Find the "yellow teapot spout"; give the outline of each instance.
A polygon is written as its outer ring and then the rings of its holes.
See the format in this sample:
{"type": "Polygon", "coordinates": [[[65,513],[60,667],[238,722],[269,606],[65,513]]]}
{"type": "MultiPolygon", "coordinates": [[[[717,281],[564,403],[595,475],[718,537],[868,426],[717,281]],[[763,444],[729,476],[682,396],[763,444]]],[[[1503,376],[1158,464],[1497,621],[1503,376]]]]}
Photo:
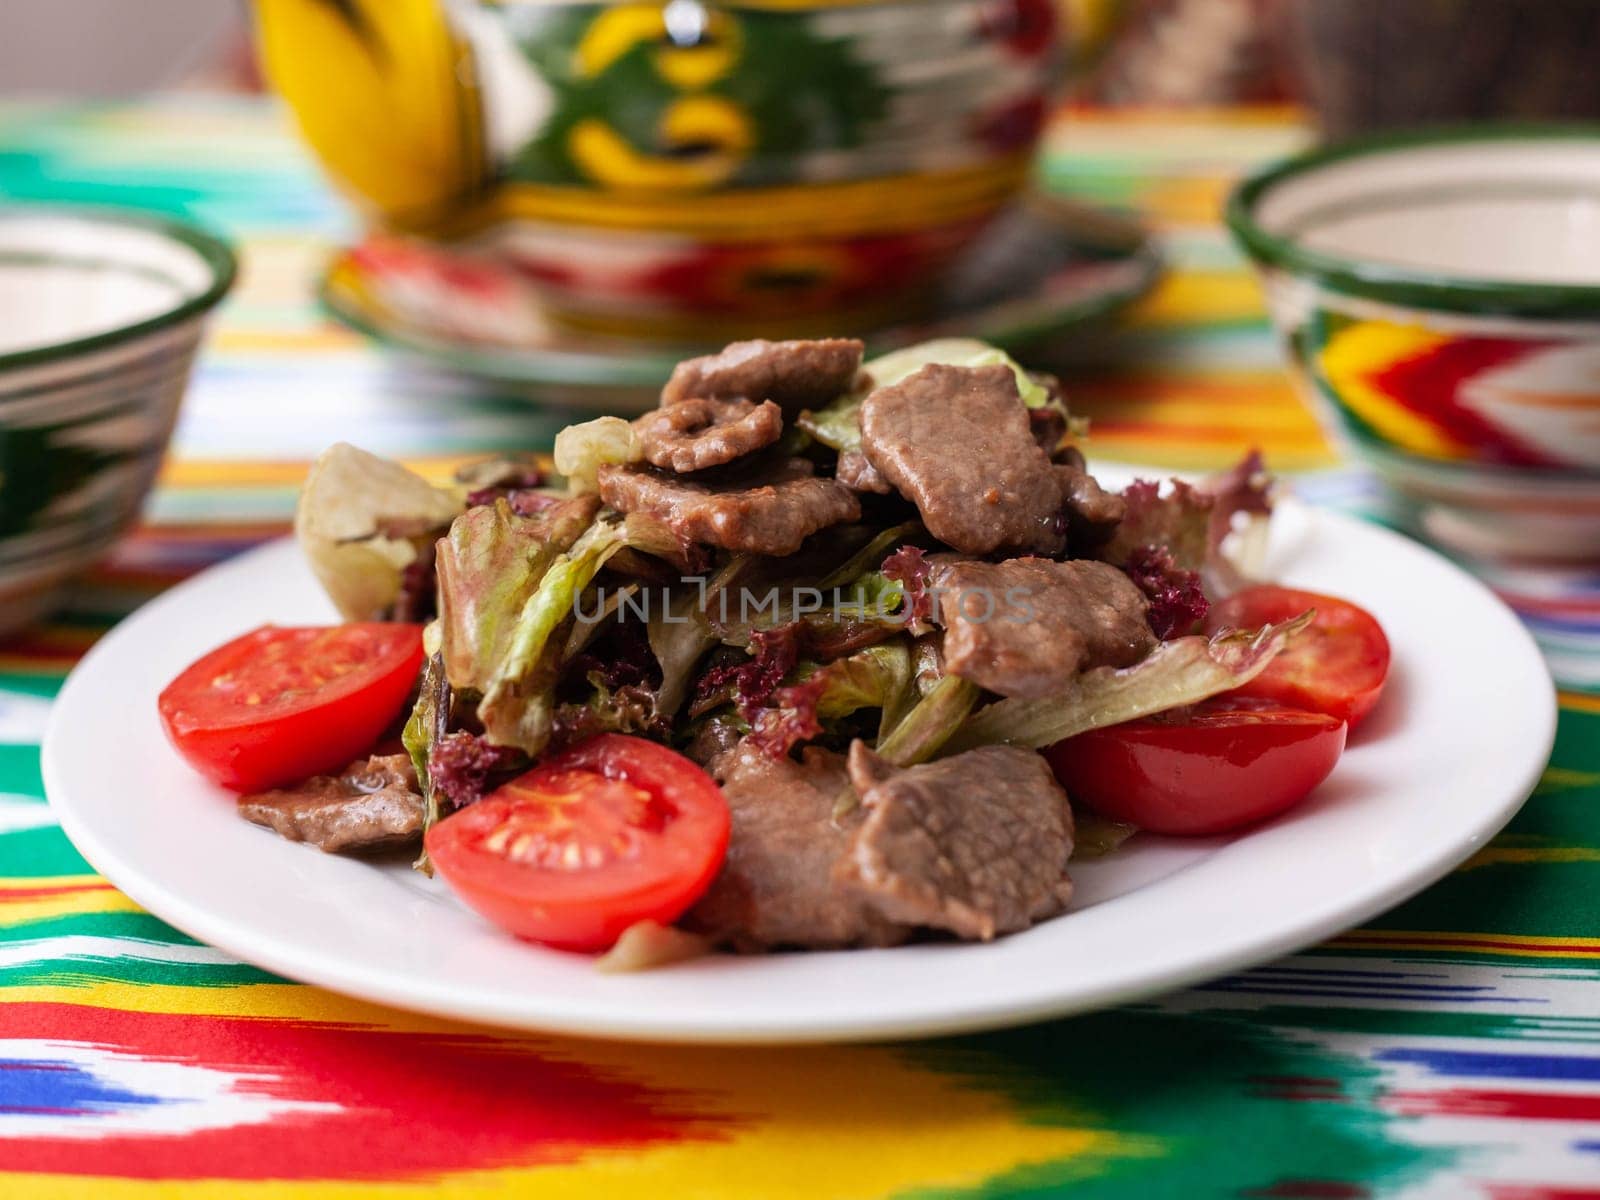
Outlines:
{"type": "Polygon", "coordinates": [[[371,216],[387,226],[424,231],[440,227],[482,191],[488,178],[479,95],[471,50],[452,28],[443,0],[254,0],[260,53],[266,73],[293,110],[302,134],[336,182],[371,216]]]}

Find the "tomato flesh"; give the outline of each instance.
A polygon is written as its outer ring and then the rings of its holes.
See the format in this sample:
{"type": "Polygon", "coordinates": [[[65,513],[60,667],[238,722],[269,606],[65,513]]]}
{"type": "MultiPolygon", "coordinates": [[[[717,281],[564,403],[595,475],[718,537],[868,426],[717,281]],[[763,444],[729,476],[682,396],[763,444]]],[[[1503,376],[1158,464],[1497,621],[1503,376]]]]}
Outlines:
{"type": "Polygon", "coordinates": [[[357,623],[331,627],[285,628],[266,626],[239,637],[197,660],[163,690],[157,704],[168,738],[194,769],[222,786],[241,792],[258,791],[340,769],[370,750],[403,709],[424,659],[420,625],[357,623]]]}
{"type": "Polygon", "coordinates": [[[1250,629],[1289,619],[1314,608],[1316,615],[1310,626],[1296,635],[1260,675],[1233,693],[1334,716],[1354,728],[1376,705],[1388,674],[1391,654],[1389,643],[1379,623],[1362,608],[1336,597],[1264,584],[1241,591],[1210,609],[1204,626],[1209,634],[1224,628],[1250,629]]]}
{"type": "Polygon", "coordinates": [[[508,783],[489,796],[435,824],[425,837],[428,854],[436,869],[471,908],[516,936],[565,949],[593,951],[608,949],[628,927],[644,919],[671,924],[709,888],[725,858],[730,826],[728,808],[717,785],[695,764],[663,746],[642,739],[607,734],[578,745],[508,783]]]}
{"type": "Polygon", "coordinates": [[[1180,713],[1139,720],[1088,732],[1050,747],[1044,753],[1070,797],[1110,817],[1162,834],[1198,836],[1227,832],[1274,817],[1303,800],[1329,775],[1344,749],[1347,726],[1329,715],[1286,708],[1229,694],[1180,713]]]}

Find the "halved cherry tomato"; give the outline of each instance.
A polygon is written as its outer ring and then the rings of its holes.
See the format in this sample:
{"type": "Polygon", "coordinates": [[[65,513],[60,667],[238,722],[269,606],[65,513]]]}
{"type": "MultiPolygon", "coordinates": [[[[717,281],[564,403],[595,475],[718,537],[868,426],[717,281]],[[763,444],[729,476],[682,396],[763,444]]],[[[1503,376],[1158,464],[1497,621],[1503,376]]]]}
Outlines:
{"type": "Polygon", "coordinates": [[[1159,833],[1178,835],[1209,835],[1253,824],[1285,811],[1306,797],[1331,772],[1345,746],[1346,725],[1327,715],[1286,708],[1229,694],[1188,709],[1091,731],[1051,746],[1043,752],[1070,796],[1107,816],[1159,833]]]}
{"type": "Polygon", "coordinates": [[[258,791],[342,768],[370,749],[398,716],[414,684],[424,658],[420,625],[359,623],[330,627],[302,628],[263,627],[234,640],[198,659],[160,693],[158,708],[169,739],[192,767],[218,784],[242,792],[258,791]]]}
{"type": "Polygon", "coordinates": [[[1336,597],[1263,584],[1243,590],[1210,609],[1204,626],[1209,634],[1224,628],[1253,629],[1316,609],[1314,622],[1294,638],[1261,674],[1233,694],[1270,700],[1286,706],[1333,715],[1354,728],[1377,703],[1389,669],[1390,643],[1376,619],[1360,607],[1336,597]]]}
{"type": "Polygon", "coordinates": [[[675,920],[707,890],[724,861],[730,829],[729,811],[719,788],[697,765],[663,746],[637,738],[607,733],[577,745],[432,827],[426,837],[427,852],[436,869],[474,910],[515,935],[561,948],[592,952],[610,947],[627,927],[645,919],[667,924],[675,920]]]}

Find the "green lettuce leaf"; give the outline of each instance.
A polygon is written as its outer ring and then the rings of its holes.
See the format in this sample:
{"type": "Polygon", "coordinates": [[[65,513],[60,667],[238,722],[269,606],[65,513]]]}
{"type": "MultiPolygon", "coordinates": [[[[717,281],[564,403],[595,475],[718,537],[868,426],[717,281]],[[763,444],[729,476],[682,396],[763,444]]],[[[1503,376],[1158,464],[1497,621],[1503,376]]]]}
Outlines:
{"type": "Polygon", "coordinates": [[[876,748],[880,756],[897,766],[907,767],[928,761],[937,755],[968,718],[980,695],[978,686],[952,674],[942,679],[910,709],[876,748]]]}
{"type": "MultiPolygon", "coordinates": [[[[451,711],[451,691],[445,676],[441,655],[433,654],[426,662],[420,684],[418,698],[402,732],[402,742],[412,762],[425,803],[423,834],[441,817],[441,808],[430,776],[429,757],[432,747],[447,732],[451,711]]],[[[415,864],[417,869],[431,877],[432,869],[425,848],[415,864]]]]}
{"type": "Polygon", "coordinates": [[[521,614],[553,563],[590,527],[598,507],[593,498],[567,501],[533,517],[517,516],[504,501],[473,508],[457,518],[437,549],[440,607],[440,645],[447,679],[456,691],[484,692],[511,650],[521,614]]]}
{"type": "Polygon", "coordinates": [[[839,452],[859,451],[861,443],[859,412],[866,394],[858,392],[845,395],[820,410],[803,412],[795,423],[818,442],[839,452]]]}
{"type": "Polygon", "coordinates": [[[1101,858],[1113,852],[1139,831],[1139,827],[1130,823],[1115,821],[1090,811],[1076,811],[1074,815],[1074,843],[1072,853],[1072,860],[1081,860],[1101,858]]]}
{"type": "MultiPolygon", "coordinates": [[[[978,686],[956,676],[946,676],[918,699],[913,677],[914,657],[908,652],[906,660],[907,682],[901,715],[893,717],[886,710],[875,751],[894,766],[907,767],[928,761],[935,757],[968,717],[980,696],[978,686]]],[[[832,818],[839,821],[858,806],[859,798],[852,786],[847,785],[835,799],[832,818]]]]}
{"type": "Polygon", "coordinates": [[[721,641],[721,634],[710,619],[708,608],[714,608],[721,593],[739,582],[752,568],[752,559],[744,554],[734,558],[700,588],[692,583],[675,591],[668,603],[653,608],[647,627],[647,640],[662,672],[663,680],[657,695],[657,710],[669,719],[680,709],[695,678],[695,668],[704,655],[721,641]]]}
{"type": "Polygon", "coordinates": [[[566,478],[571,493],[575,495],[590,494],[598,491],[598,472],[601,466],[636,462],[643,456],[630,423],[622,418],[608,416],[566,427],[557,434],[554,445],[554,464],[558,473],[566,478]]]}
{"type": "Polygon", "coordinates": [[[867,709],[881,710],[879,737],[900,722],[913,699],[911,658],[908,640],[904,639],[878,645],[829,663],[798,668],[789,684],[775,690],[768,705],[753,716],[750,737],[773,757],[784,757],[795,747],[824,733],[824,722],[836,721],[867,709]]]}
{"type": "Polygon", "coordinates": [[[1289,621],[1265,626],[1257,631],[1225,631],[1210,639],[1194,635],[1163,643],[1138,665],[1122,669],[1103,667],[1083,673],[1069,693],[1040,700],[1004,699],[988,705],[972,716],[944,747],[949,754],[987,744],[1008,744],[1040,749],[1077,734],[1196,703],[1249,682],[1271,662],[1292,637],[1308,625],[1313,615],[1308,613],[1289,621]]]}
{"type": "Polygon", "coordinates": [[[860,576],[847,588],[841,590],[838,612],[841,619],[881,620],[898,625],[905,625],[899,614],[904,607],[905,591],[903,584],[873,570],[860,576]]]}
{"type": "Polygon", "coordinates": [[[589,647],[617,618],[617,614],[625,603],[635,603],[634,598],[640,590],[640,584],[635,583],[614,589],[606,593],[597,611],[592,612],[587,608],[582,608],[582,619],[574,622],[566,639],[562,655],[563,661],[570,662],[589,647]]]}
{"type": "Polygon", "coordinates": [[[913,697],[910,645],[904,638],[872,647],[819,668],[806,682],[824,681],[816,702],[817,715],[824,720],[836,720],[865,709],[881,709],[880,736],[896,726],[908,711],[913,697]]]}
{"type": "Polygon", "coordinates": [[[590,526],[566,553],[559,554],[549,565],[508,626],[498,622],[495,641],[504,648],[492,665],[477,712],[490,744],[520,748],[531,757],[539,755],[548,740],[554,707],[554,687],[560,676],[565,639],[553,636],[571,616],[576,602],[605,563],[627,544],[622,521],[609,516],[590,526]]]}
{"type": "Polygon", "coordinates": [[[343,442],[324,450],[313,465],[299,496],[294,522],[296,536],[312,570],[344,619],[365,621],[384,618],[400,594],[402,572],[417,557],[418,546],[435,537],[464,509],[464,498],[458,490],[437,487],[401,465],[343,442]]]}
{"type": "Polygon", "coordinates": [[[663,739],[670,731],[670,723],[662,719],[657,710],[655,694],[641,685],[624,685],[614,690],[598,682],[596,676],[591,676],[593,691],[586,701],[561,703],[556,709],[555,728],[560,730],[565,744],[606,733],[618,733],[663,739]]]}
{"type": "Polygon", "coordinates": [[[662,684],[658,691],[658,706],[663,715],[674,716],[684,702],[695,676],[695,669],[701,658],[720,640],[718,634],[704,621],[698,597],[691,588],[676,593],[652,615],[646,629],[647,641],[662,671],[662,684]]]}
{"type": "Polygon", "coordinates": [[[825,591],[853,584],[869,573],[875,573],[889,555],[905,545],[928,546],[932,544],[930,537],[920,520],[912,520],[885,529],[875,535],[859,550],[821,579],[817,586],[825,591]]]}
{"type": "Polygon", "coordinates": [[[736,594],[730,594],[725,622],[714,600],[710,606],[715,612],[707,618],[723,644],[748,650],[755,633],[797,624],[803,627],[803,644],[810,655],[827,661],[891,638],[907,628],[902,612],[904,592],[900,584],[874,571],[855,577],[848,587],[829,588],[789,581],[775,583],[768,588],[752,588],[756,598],[741,612],[736,594]]]}

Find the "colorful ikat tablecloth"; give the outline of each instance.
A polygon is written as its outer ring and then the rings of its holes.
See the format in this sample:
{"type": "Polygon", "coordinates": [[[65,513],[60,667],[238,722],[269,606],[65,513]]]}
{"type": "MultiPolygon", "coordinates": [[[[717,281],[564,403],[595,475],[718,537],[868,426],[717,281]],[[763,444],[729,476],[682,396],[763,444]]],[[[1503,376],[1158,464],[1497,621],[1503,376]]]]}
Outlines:
{"type": "MultiPolygon", "coordinates": [[[[567,416],[384,360],[316,313],[308,282],[350,221],[315,175],[274,106],[180,96],[131,108],[0,108],[0,196],[135,204],[201,216],[239,239],[246,269],[199,372],[148,520],[46,628],[0,645],[0,1197],[84,1200],[226,1197],[826,1197],[1343,1198],[1386,1196],[1523,1200],[1600,1196],[1600,697],[1590,639],[1600,622],[1578,579],[1509,588],[1567,680],[1558,745],[1540,790],[1506,833],[1443,883],[1370,924],[1300,955],[1145,1005],[994,1034],[916,1044],[789,1050],[654,1048],[503,1034],[389,1012],[279,979],[196,943],[139,909],[91,871],[57,827],[44,803],[36,751],[53,695],[76,658],[121,615],[169,584],[283,530],[304,465],[325,444],[345,437],[438,473],[491,448],[545,446],[567,416]]],[[[1212,467],[1258,442],[1311,500],[1370,511],[1377,497],[1367,477],[1340,459],[1289,387],[1252,283],[1216,221],[1228,180],[1303,139],[1287,114],[1240,111],[1189,116],[1071,114],[1056,127],[1045,175],[1077,198],[1139,210],[1160,229],[1173,273],[1071,381],[1075,404],[1094,418],[1098,454],[1187,470],[1212,467]]]]}

